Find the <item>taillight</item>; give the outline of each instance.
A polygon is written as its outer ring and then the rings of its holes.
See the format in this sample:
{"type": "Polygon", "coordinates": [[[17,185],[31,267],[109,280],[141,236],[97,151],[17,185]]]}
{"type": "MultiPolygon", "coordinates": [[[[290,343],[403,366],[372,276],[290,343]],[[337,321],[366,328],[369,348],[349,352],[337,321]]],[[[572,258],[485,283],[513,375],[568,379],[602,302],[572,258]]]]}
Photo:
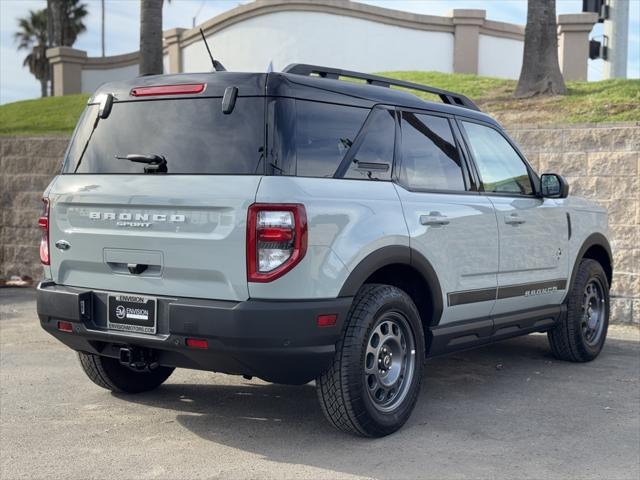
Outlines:
{"type": "Polygon", "coordinates": [[[44,265],[50,265],[49,244],[49,201],[46,197],[42,199],[43,205],[43,211],[38,221],[38,224],[42,231],[42,235],[39,250],[41,263],[44,265]]]}
{"type": "Polygon", "coordinates": [[[270,282],[280,277],[286,273],[302,260],[306,252],[307,246],[307,222],[305,208],[300,204],[254,204],[249,207],[247,227],[247,268],[248,282],[270,282]]]}

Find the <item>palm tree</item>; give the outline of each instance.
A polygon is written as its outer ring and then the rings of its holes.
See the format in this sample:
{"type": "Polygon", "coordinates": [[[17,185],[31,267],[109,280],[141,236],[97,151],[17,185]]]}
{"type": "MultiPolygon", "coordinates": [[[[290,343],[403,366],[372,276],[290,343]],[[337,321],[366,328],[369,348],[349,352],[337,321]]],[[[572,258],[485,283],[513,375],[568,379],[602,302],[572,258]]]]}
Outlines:
{"type": "Polygon", "coordinates": [[[30,10],[28,17],[18,18],[19,31],[14,34],[14,38],[18,45],[18,50],[30,50],[23,63],[24,66],[28,66],[31,73],[40,81],[41,87],[41,97],[47,97],[47,83],[49,79],[49,63],[46,57],[47,41],[47,11],[44,9],[36,11],[30,10]]]}
{"type": "Polygon", "coordinates": [[[556,14],[556,0],[528,0],[527,22],[525,29],[525,36],[522,68],[514,97],[521,98],[547,94],[552,95],[561,95],[566,94],[567,90],[559,67],[556,14]]]}
{"type": "Polygon", "coordinates": [[[162,18],[163,0],[140,0],[140,9],[141,14],[140,19],[140,65],[139,72],[141,75],[152,74],[161,74],[163,71],[163,48],[162,25],[162,18]]]}
{"type": "Polygon", "coordinates": [[[53,11],[53,46],[66,46],[71,47],[75,42],[78,35],[86,31],[86,27],[83,22],[84,18],[88,15],[86,4],[80,3],[80,0],[51,0],[51,7],[53,11]]]}

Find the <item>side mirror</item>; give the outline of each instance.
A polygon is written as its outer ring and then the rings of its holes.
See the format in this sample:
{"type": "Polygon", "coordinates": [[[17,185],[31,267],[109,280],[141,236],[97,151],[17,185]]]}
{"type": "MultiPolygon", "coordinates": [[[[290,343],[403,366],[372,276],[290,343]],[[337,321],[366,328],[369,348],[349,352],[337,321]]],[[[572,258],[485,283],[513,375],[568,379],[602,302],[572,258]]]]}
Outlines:
{"type": "Polygon", "coordinates": [[[566,198],[569,193],[569,186],[565,179],[560,175],[549,173],[547,174],[542,174],[540,180],[540,192],[542,197],[549,198],[566,198]]]}

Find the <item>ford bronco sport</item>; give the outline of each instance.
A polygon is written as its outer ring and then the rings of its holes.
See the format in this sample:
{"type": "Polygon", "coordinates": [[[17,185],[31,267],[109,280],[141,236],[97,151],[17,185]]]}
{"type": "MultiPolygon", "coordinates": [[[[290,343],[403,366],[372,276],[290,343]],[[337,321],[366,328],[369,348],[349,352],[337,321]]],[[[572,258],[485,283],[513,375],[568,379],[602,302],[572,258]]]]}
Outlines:
{"type": "Polygon", "coordinates": [[[416,84],[337,69],[298,64],[277,73],[212,73],[151,76],[105,84],[91,97],[71,140],[61,171],[45,191],[40,254],[46,278],[38,287],[38,314],[43,328],[79,354],[81,366],[93,382],[112,391],[135,393],[156,389],[179,367],[258,377],[270,382],[301,384],[315,380],[319,401],[329,421],[338,429],[364,436],[383,436],[401,428],[414,408],[427,358],[533,332],[547,332],[554,357],[579,363],[594,359],[601,351],[607,333],[612,262],[605,209],[569,195],[565,179],[552,173],[539,176],[501,126],[462,95],[416,84]],[[408,90],[429,94],[440,102],[425,101],[408,90]]]}

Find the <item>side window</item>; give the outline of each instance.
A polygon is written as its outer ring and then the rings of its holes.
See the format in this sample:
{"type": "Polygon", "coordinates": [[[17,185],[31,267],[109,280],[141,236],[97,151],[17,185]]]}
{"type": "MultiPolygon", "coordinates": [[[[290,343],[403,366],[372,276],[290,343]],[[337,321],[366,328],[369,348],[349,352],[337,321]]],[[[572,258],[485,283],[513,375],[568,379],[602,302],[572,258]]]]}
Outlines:
{"type": "Polygon", "coordinates": [[[437,190],[445,190],[464,191],[465,187],[460,157],[449,122],[446,118],[407,112],[403,112],[401,125],[402,135],[402,156],[401,181],[410,188],[437,190]]]}
{"type": "Polygon", "coordinates": [[[525,164],[518,154],[505,138],[498,132],[492,128],[475,123],[463,121],[462,123],[470,143],[469,147],[474,158],[481,178],[481,189],[486,192],[524,194],[529,195],[533,193],[532,185],[528,170],[525,164]]]}
{"type": "Polygon", "coordinates": [[[362,141],[354,155],[344,178],[357,179],[390,180],[394,154],[395,140],[395,111],[381,108],[373,110],[371,117],[366,123],[362,141]]]}
{"type": "Polygon", "coordinates": [[[295,147],[297,158],[297,175],[311,177],[332,177],[349,149],[370,111],[369,109],[329,104],[300,100],[296,100],[296,124],[295,147]]]}

